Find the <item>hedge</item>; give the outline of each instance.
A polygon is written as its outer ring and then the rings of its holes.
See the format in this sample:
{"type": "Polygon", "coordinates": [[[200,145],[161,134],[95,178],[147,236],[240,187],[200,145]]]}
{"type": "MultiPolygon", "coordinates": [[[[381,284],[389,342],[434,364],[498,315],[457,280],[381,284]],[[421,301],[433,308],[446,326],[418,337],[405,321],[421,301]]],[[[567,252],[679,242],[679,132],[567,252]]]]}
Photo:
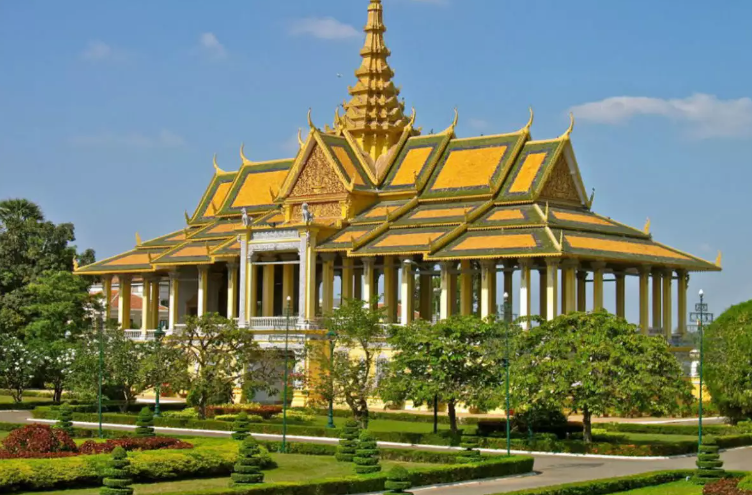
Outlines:
{"type": "MultiPolygon", "coordinates": [[[[434,423],[434,418],[433,414],[421,414],[405,412],[392,412],[394,413],[375,411],[369,411],[369,420],[389,420],[424,423],[434,423]]],[[[297,407],[289,409],[304,412],[311,412],[316,415],[323,416],[328,416],[328,409],[314,409],[297,407]]],[[[458,424],[462,424],[473,425],[485,419],[476,417],[457,417],[458,424]]],[[[352,418],[352,411],[345,409],[333,409],[333,417],[352,418]]],[[[449,418],[446,413],[440,413],[437,417],[438,424],[450,424],[449,418]]]]}
{"type": "MultiPolygon", "coordinates": [[[[132,476],[136,482],[151,482],[200,477],[229,475],[237,456],[238,443],[225,440],[207,439],[196,439],[194,449],[186,450],[133,452],[130,456],[132,476]]],[[[22,459],[0,460],[0,494],[15,491],[45,490],[100,485],[110,456],[104,455],[89,455],[51,459],[22,459]]],[[[272,466],[271,458],[266,451],[264,456],[266,468],[272,466]]]]}
{"type": "MultiPolygon", "coordinates": [[[[629,433],[659,434],[676,435],[698,435],[698,427],[694,425],[656,424],[616,423],[598,423],[595,428],[611,431],[629,433]]],[[[752,432],[744,428],[737,427],[726,425],[703,425],[703,432],[715,436],[738,435],[752,432]]]]}
{"type": "Polygon", "coordinates": [[[502,495],[604,495],[619,493],[640,488],[660,485],[680,480],[692,475],[693,470],[675,470],[673,471],[662,471],[630,476],[572,483],[546,487],[510,492],[506,492],[502,495]]]}
{"type": "MultiPolygon", "coordinates": [[[[666,456],[690,454],[697,451],[697,443],[693,441],[663,442],[649,444],[635,443],[628,444],[595,442],[588,444],[581,440],[567,440],[535,439],[531,441],[520,439],[511,439],[511,446],[513,450],[536,452],[571,453],[584,454],[611,455],[642,457],[666,456]]],[[[480,448],[502,449],[506,449],[506,440],[501,438],[479,437],[480,448]]]]}
{"type": "Polygon", "coordinates": [[[30,410],[34,409],[38,407],[46,406],[50,406],[51,402],[49,401],[23,401],[25,402],[17,403],[12,402],[10,403],[0,403],[0,411],[15,410],[30,410]]]}
{"type": "MultiPolygon", "coordinates": [[[[387,473],[375,474],[299,482],[277,483],[266,483],[253,487],[238,490],[226,489],[215,489],[187,492],[174,492],[168,495],[237,495],[249,494],[256,495],[342,495],[372,492],[383,492],[387,473]]],[[[419,468],[409,471],[410,479],[413,487],[488,478],[494,478],[529,473],[533,466],[533,459],[529,457],[500,457],[475,464],[454,465],[437,467],[419,468]]]]}

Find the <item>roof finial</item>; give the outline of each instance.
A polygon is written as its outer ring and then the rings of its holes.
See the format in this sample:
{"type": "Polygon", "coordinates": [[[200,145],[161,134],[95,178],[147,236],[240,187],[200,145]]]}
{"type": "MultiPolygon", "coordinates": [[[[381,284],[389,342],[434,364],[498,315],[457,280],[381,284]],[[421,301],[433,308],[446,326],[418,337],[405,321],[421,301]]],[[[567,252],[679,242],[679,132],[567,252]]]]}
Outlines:
{"type": "Polygon", "coordinates": [[[225,173],[218,165],[217,162],[217,155],[215,152],[213,159],[213,165],[216,174],[220,174],[225,173]]]}
{"type": "Polygon", "coordinates": [[[240,150],[240,156],[242,161],[242,165],[252,165],[252,162],[249,160],[247,158],[244,154],[244,143],[241,143],[240,150]]]}
{"type": "Polygon", "coordinates": [[[305,143],[302,138],[302,128],[299,128],[298,131],[297,137],[299,145],[300,148],[302,149],[305,145],[305,143]]]}
{"type": "Polygon", "coordinates": [[[529,120],[523,129],[523,132],[529,132],[533,124],[534,118],[534,112],[532,106],[530,106],[529,109],[530,115],[529,120]]]}
{"type": "Polygon", "coordinates": [[[139,233],[137,231],[135,234],[136,245],[139,246],[141,246],[142,242],[142,240],[139,233]]]}
{"type": "Polygon", "coordinates": [[[412,107],[412,112],[409,123],[408,125],[412,128],[416,120],[417,113],[414,107],[412,107]]]}
{"type": "Polygon", "coordinates": [[[446,129],[443,132],[443,134],[453,134],[457,124],[458,124],[459,116],[457,107],[455,107],[454,110],[454,116],[452,124],[446,129]]]}
{"type": "Polygon", "coordinates": [[[191,218],[187,212],[188,211],[184,211],[185,218],[186,224],[190,224],[191,218]]]}
{"type": "Polygon", "coordinates": [[[308,122],[310,129],[314,130],[315,129],[315,125],[313,124],[312,117],[312,108],[309,108],[308,114],[307,119],[308,117],[308,122]]]}
{"type": "Polygon", "coordinates": [[[595,188],[592,188],[591,195],[590,197],[587,206],[589,210],[591,208],[594,201],[595,192],[595,188]]]}
{"type": "Polygon", "coordinates": [[[715,263],[715,265],[720,268],[723,266],[721,264],[722,260],[722,253],[719,249],[715,263]]]}
{"type": "Polygon", "coordinates": [[[561,136],[561,139],[569,139],[570,136],[573,130],[575,122],[575,120],[574,116],[572,112],[570,112],[570,123],[569,127],[565,133],[561,136]]]}
{"type": "Polygon", "coordinates": [[[648,217],[644,226],[643,231],[646,235],[650,235],[651,221],[648,217]]]}

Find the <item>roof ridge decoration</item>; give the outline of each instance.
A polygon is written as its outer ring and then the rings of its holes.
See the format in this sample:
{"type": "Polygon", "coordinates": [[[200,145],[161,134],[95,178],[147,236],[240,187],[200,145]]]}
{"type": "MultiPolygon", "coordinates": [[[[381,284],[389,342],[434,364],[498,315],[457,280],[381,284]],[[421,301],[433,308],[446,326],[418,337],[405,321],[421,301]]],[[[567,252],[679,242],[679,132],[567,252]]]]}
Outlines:
{"type": "Polygon", "coordinates": [[[651,221],[649,217],[648,217],[645,224],[643,228],[643,232],[647,235],[650,235],[651,221]]]}
{"type": "Polygon", "coordinates": [[[213,160],[213,166],[216,174],[218,175],[227,173],[218,166],[217,161],[217,155],[218,154],[214,153],[213,160]]]}
{"type": "Polygon", "coordinates": [[[135,234],[136,245],[137,247],[142,245],[142,240],[138,231],[135,234]]]}
{"type": "Polygon", "coordinates": [[[366,35],[363,48],[359,51],[362,59],[361,66],[354,72],[358,80],[354,87],[348,87],[348,92],[352,98],[344,104],[345,114],[342,118],[342,126],[351,132],[363,150],[376,160],[396,144],[404,129],[408,124],[408,120],[404,113],[404,102],[399,100],[400,90],[393,82],[394,73],[387,60],[391,53],[386,46],[384,39],[386,28],[383,21],[383,8],[381,0],[370,0],[368,8],[368,18],[364,31],[366,35]]]}
{"type": "Polygon", "coordinates": [[[722,254],[721,250],[719,250],[717,256],[716,261],[715,259],[715,264],[718,268],[722,268],[722,254]]]}
{"type": "Polygon", "coordinates": [[[255,163],[250,160],[245,156],[244,151],[244,143],[241,143],[239,152],[241,159],[241,166],[251,166],[255,164],[255,163]]]}

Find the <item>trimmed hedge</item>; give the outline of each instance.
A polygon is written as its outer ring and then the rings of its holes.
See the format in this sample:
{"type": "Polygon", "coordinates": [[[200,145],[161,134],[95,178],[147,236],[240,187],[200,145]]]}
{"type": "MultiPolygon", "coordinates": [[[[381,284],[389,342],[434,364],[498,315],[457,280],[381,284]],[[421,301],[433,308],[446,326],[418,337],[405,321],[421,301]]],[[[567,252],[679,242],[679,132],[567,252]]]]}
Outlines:
{"type": "MultiPolygon", "coordinates": [[[[660,434],[675,435],[698,435],[698,427],[694,425],[656,424],[616,423],[599,423],[593,427],[609,431],[628,433],[660,434]]],[[[740,435],[751,432],[744,428],[730,426],[728,425],[703,425],[703,432],[715,436],[740,435]]]]}
{"type": "MultiPolygon", "coordinates": [[[[175,492],[166,495],[234,495],[250,494],[255,495],[343,495],[373,492],[383,492],[387,474],[383,473],[376,473],[367,475],[340,478],[316,480],[305,482],[269,483],[239,490],[225,489],[215,489],[187,492],[175,492]]],[[[533,459],[529,457],[499,457],[481,463],[438,467],[420,468],[408,471],[412,487],[465,481],[477,479],[495,478],[532,472],[533,459]]]]}
{"type": "MultiPolygon", "coordinates": [[[[641,457],[652,456],[666,456],[690,454],[697,451],[697,443],[690,441],[668,443],[664,442],[651,444],[641,444],[635,443],[629,444],[607,443],[586,443],[580,440],[556,440],[552,438],[542,438],[530,441],[521,439],[512,439],[511,446],[513,450],[536,452],[572,453],[585,454],[612,455],[641,457]]],[[[501,449],[506,449],[506,440],[501,438],[479,437],[479,444],[481,448],[501,449]]]]}
{"type": "MultiPolygon", "coordinates": [[[[185,450],[165,450],[134,452],[129,456],[131,462],[130,473],[135,482],[140,483],[213,476],[229,476],[238,453],[238,443],[233,441],[210,439],[195,439],[195,449],[185,450]]],[[[95,486],[100,485],[106,471],[110,455],[90,455],[50,459],[16,459],[0,461],[0,492],[48,490],[75,487],[95,486]]],[[[264,449],[263,454],[263,465],[268,468],[274,464],[271,458],[264,449]]]]}
{"type": "MultiPolygon", "coordinates": [[[[565,484],[534,489],[530,489],[504,493],[504,495],[608,495],[641,488],[660,485],[680,480],[692,475],[693,471],[689,470],[676,470],[672,471],[661,471],[637,475],[622,477],[565,484]]],[[[498,493],[493,495],[502,495],[498,493]]]]}
{"type": "MultiPolygon", "coordinates": [[[[421,414],[405,412],[395,412],[391,413],[376,411],[369,411],[369,420],[390,420],[423,423],[433,423],[434,419],[433,414],[421,414]]],[[[484,418],[473,417],[457,417],[458,424],[475,425],[484,418]]],[[[319,409],[299,408],[288,409],[291,410],[305,412],[311,412],[316,415],[324,416],[328,415],[328,409],[319,409]]],[[[352,411],[345,409],[333,409],[333,416],[344,418],[352,418],[352,411]]],[[[440,413],[437,418],[439,424],[449,424],[450,422],[447,413],[440,413]]]]}

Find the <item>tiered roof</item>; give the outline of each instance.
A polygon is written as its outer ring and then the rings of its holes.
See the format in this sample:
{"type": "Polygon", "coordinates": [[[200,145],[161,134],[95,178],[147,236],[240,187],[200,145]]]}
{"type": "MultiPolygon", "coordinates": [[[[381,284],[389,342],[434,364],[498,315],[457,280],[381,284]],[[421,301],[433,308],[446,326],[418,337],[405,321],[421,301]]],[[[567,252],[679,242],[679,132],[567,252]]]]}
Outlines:
{"type": "Polygon", "coordinates": [[[656,242],[647,229],[635,229],[594,212],[581,177],[571,141],[574,120],[562,136],[547,140],[532,140],[533,113],[521,130],[505,134],[464,138],[455,136],[458,114],[448,129],[437,134],[422,135],[414,125],[416,115],[406,119],[391,80],[394,73],[385,61],[389,54],[384,44],[381,0],[371,0],[362,67],[356,72],[358,79],[344,117],[337,116],[334,128],[317,129],[309,113],[309,134],[294,158],[264,162],[251,162],[240,148],[241,163],[238,172],[224,172],[214,160],[214,175],[192,216],[187,214],[184,229],[138,244],[135,249],[77,270],[85,274],[152,272],[175,266],[207,264],[238,259],[240,248],[238,233],[286,229],[314,229],[319,237],[317,250],[356,257],[383,255],[421,255],[428,260],[542,257],[571,258],[587,261],[605,261],[628,268],[643,264],[690,270],[720,270],[720,257],[714,264],[656,242]],[[312,224],[304,224],[301,213],[304,202],[315,216],[312,224]],[[251,218],[249,228],[240,223],[243,211],[251,218]]]}

